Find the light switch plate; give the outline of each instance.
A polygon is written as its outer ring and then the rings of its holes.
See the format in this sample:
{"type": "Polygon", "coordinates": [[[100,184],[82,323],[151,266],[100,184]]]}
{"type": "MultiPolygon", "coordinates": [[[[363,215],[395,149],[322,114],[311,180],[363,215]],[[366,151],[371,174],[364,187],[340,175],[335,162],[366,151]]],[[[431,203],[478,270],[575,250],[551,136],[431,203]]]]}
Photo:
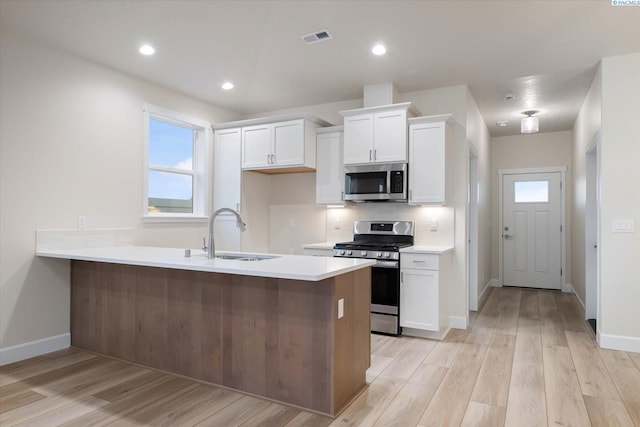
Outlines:
{"type": "Polygon", "coordinates": [[[340,319],[344,317],[344,299],[339,299],[338,302],[338,319],[340,319]]]}
{"type": "Polygon", "coordinates": [[[616,233],[633,233],[634,231],[634,221],[632,220],[614,220],[613,223],[613,232],[616,233]]]}

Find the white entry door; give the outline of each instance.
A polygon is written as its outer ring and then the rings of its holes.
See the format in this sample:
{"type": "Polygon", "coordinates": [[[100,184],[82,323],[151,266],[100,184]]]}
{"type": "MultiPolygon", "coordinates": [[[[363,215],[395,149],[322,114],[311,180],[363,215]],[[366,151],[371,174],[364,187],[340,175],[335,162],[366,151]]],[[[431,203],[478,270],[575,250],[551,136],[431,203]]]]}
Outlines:
{"type": "Polygon", "coordinates": [[[503,265],[503,285],[508,286],[517,286],[560,290],[562,286],[562,229],[562,185],[560,172],[540,173],[503,174],[503,219],[502,223],[503,265]]]}

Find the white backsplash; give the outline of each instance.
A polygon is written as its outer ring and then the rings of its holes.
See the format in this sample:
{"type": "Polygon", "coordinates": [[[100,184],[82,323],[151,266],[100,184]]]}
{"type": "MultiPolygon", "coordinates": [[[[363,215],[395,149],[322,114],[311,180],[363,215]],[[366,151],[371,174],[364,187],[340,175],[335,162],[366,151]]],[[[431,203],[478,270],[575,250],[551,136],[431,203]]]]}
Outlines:
{"type": "Polygon", "coordinates": [[[350,241],[353,236],[353,224],[355,220],[406,221],[414,221],[415,245],[452,246],[454,241],[454,209],[450,207],[419,207],[396,203],[365,203],[361,204],[352,204],[344,208],[326,208],[326,242],[350,241]],[[432,231],[432,226],[436,225],[433,221],[437,221],[437,230],[432,231]]]}

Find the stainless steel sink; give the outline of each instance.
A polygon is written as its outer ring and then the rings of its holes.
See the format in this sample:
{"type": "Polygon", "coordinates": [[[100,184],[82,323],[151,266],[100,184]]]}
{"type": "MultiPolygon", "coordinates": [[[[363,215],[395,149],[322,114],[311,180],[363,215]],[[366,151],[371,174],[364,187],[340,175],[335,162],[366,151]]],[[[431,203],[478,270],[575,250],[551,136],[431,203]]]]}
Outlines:
{"type": "Polygon", "coordinates": [[[278,256],[262,255],[216,255],[215,259],[216,258],[225,260],[248,261],[258,261],[271,259],[278,258],[278,256]]]}

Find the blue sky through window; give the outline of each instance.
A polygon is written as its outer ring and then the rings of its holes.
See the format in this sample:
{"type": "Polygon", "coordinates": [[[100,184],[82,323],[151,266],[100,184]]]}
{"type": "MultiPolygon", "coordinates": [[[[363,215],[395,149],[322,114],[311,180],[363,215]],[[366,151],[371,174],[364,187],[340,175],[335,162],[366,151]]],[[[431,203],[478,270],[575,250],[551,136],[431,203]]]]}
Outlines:
{"type": "MultiPolygon", "coordinates": [[[[149,164],[159,166],[193,170],[193,136],[194,130],[154,119],[149,119],[149,164]]],[[[154,171],[149,170],[148,197],[187,200],[192,199],[193,195],[192,186],[192,176],[187,175],[154,171]]]]}

